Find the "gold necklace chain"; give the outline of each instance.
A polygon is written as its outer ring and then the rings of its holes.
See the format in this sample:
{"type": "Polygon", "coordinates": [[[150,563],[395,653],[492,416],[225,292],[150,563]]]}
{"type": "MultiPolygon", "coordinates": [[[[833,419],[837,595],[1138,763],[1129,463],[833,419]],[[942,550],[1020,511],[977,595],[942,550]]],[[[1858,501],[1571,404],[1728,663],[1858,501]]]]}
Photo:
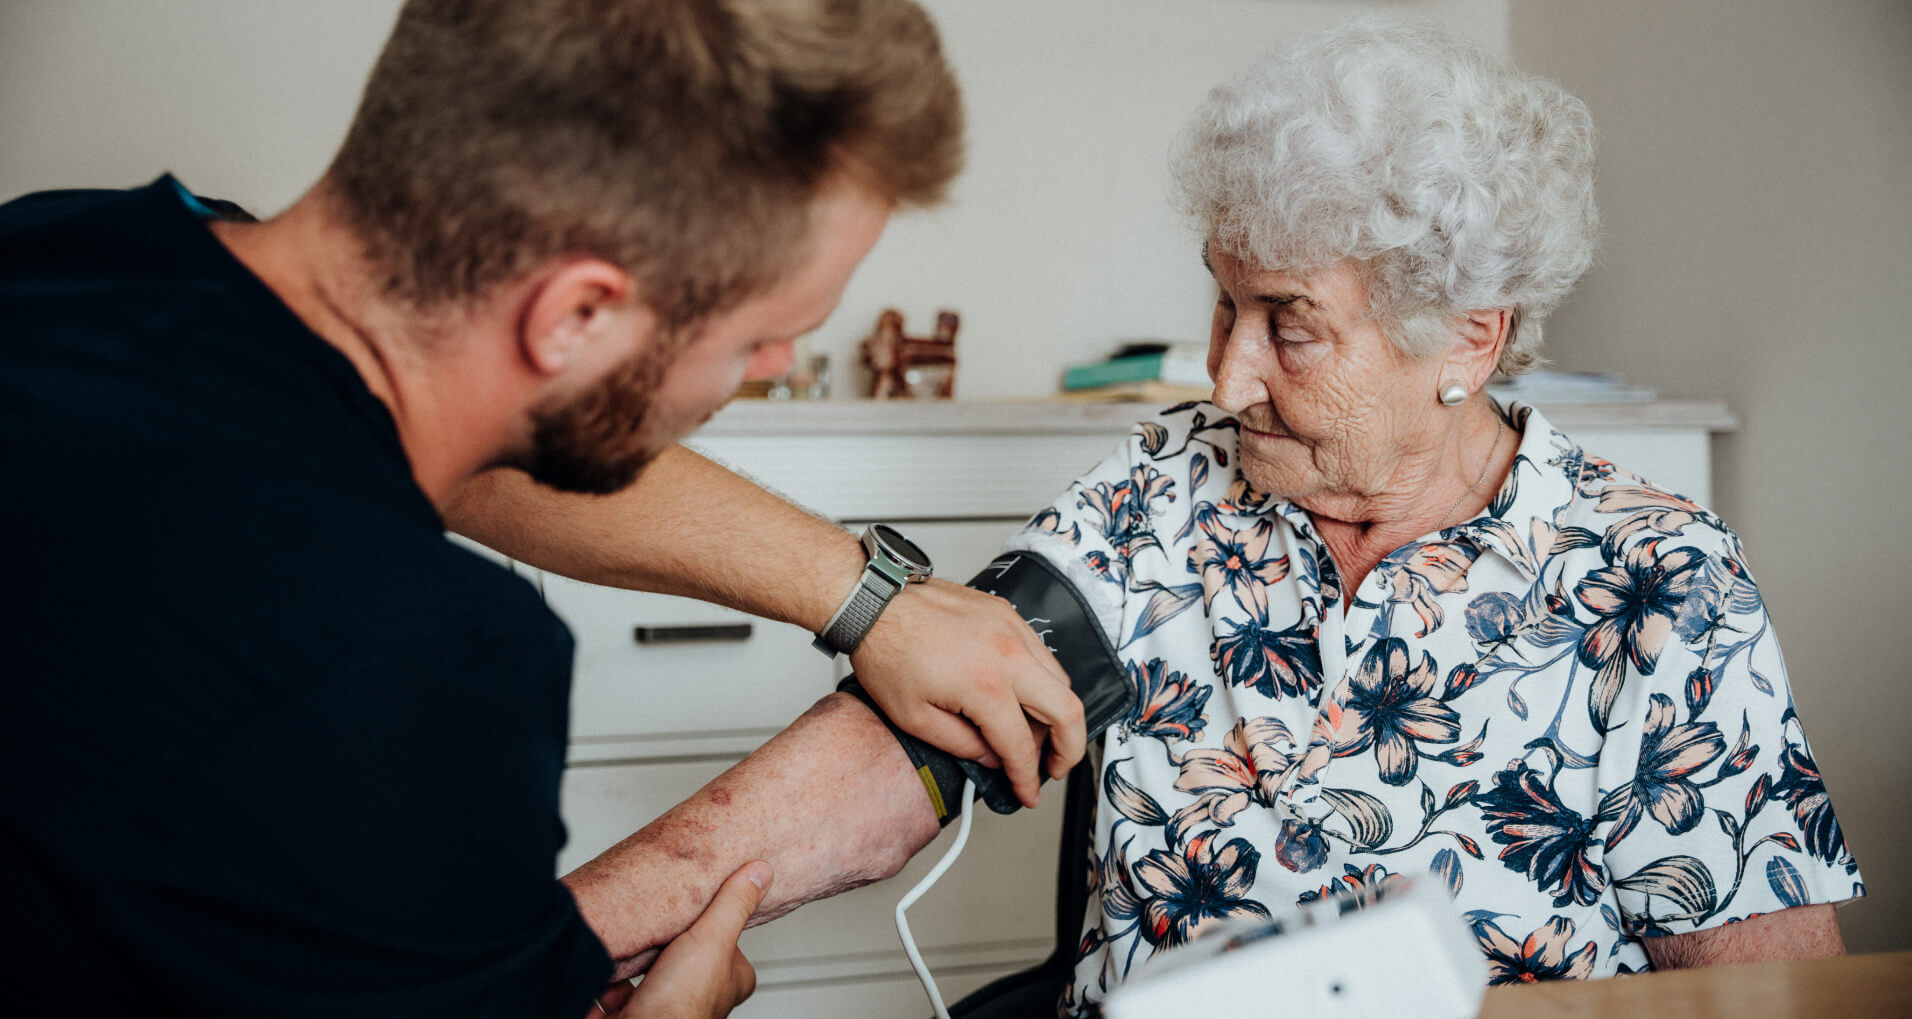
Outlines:
{"type": "Polygon", "coordinates": [[[1447,526],[1447,521],[1465,498],[1476,491],[1485,479],[1497,454],[1500,442],[1505,430],[1505,422],[1499,413],[1495,413],[1497,428],[1493,446],[1477,480],[1460,494],[1443,515],[1441,529],[1447,526]]]}

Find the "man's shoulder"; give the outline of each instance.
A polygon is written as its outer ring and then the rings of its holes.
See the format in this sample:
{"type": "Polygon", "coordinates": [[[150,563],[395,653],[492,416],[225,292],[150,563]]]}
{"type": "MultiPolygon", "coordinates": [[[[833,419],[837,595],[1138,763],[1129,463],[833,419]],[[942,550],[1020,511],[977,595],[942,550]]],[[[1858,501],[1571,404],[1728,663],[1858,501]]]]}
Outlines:
{"type": "Polygon", "coordinates": [[[112,238],[137,244],[142,241],[154,217],[166,207],[161,204],[161,185],[171,187],[168,178],[134,189],[61,189],[29,193],[0,204],[0,270],[9,273],[38,266],[62,265],[66,256],[90,254],[100,259],[113,258],[116,249],[103,243],[112,238]]]}
{"type": "Polygon", "coordinates": [[[118,189],[71,188],[38,191],[22,195],[0,204],[0,236],[17,231],[30,230],[57,223],[63,219],[90,214],[103,206],[127,200],[130,192],[118,189]]]}
{"type": "Polygon", "coordinates": [[[256,319],[260,292],[245,284],[236,264],[185,203],[185,190],[169,176],[145,186],[123,190],[68,190],[31,193],[0,206],[0,312],[8,321],[13,352],[31,348],[50,334],[64,339],[94,333],[148,333],[161,325],[175,332],[217,334],[219,317],[256,319]]]}

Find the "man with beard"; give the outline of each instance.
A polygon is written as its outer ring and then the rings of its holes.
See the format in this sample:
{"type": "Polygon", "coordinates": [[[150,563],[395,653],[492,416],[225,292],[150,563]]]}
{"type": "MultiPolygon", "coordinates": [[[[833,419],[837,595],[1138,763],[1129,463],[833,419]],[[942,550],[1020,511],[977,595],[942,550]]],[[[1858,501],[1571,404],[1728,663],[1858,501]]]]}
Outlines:
{"type": "MultiPolygon", "coordinates": [[[[750,913],[893,872],[901,860],[861,856],[858,831],[775,860],[782,898],[763,899],[773,874],[761,860],[703,886],[654,888],[659,871],[627,848],[614,874],[574,890],[553,879],[571,658],[570,635],[527,585],[443,539],[448,522],[527,560],[589,579],[702,596],[821,630],[864,566],[858,542],[673,445],[747,379],[785,369],[792,337],[822,322],[896,206],[936,202],[960,163],[960,103],[929,19],[908,0],[785,2],[661,0],[414,0],[403,9],[339,156],[311,192],[267,223],[231,221],[170,176],[129,192],[43,192],[0,208],[0,450],[15,480],[0,516],[15,543],[0,731],[1,977],[11,1014],[314,1015],[594,1015],[626,998],[603,987],[657,960],[622,1014],[723,1015],[755,982],[734,941],[750,913]],[[592,531],[608,505],[632,531],[592,531]]],[[[994,750],[1031,800],[1040,763],[1057,772],[1081,754],[1080,710],[1059,670],[1003,604],[935,583],[900,596],[858,653],[857,668],[903,726],[967,756],[994,750]],[[1054,730],[1047,762],[1020,705],[1054,730]]],[[[811,809],[861,795],[858,776],[896,744],[861,706],[811,713],[782,740],[837,774],[811,809]]]]}

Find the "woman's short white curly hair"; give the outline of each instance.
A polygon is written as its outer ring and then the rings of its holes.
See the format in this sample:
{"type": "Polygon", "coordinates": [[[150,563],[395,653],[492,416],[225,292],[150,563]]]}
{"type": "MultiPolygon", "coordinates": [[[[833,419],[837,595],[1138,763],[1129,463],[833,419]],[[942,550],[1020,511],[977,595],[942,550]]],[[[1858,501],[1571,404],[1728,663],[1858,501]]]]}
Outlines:
{"type": "Polygon", "coordinates": [[[1456,314],[1478,309],[1511,308],[1514,326],[1497,368],[1515,375],[1536,364],[1542,322],[1592,263],[1598,225],[1592,174],[1593,128],[1586,106],[1551,81],[1525,74],[1440,28],[1363,19],[1289,45],[1210,94],[1178,142],[1171,165],[1178,195],[1211,244],[1268,269],[1307,275],[1350,259],[1360,267],[1371,296],[1371,312],[1405,353],[1425,357],[1443,348],[1456,314]]]}

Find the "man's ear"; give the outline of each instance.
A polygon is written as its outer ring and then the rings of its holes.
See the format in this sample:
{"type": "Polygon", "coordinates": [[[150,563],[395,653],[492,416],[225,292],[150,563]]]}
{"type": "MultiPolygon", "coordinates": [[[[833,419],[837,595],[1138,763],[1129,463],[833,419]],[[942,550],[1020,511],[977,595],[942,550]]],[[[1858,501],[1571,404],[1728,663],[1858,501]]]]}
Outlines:
{"type": "Polygon", "coordinates": [[[641,344],[649,342],[656,319],[646,304],[633,299],[634,283],[624,270],[599,258],[578,258],[554,264],[526,295],[516,334],[520,353],[528,367],[542,376],[557,376],[576,366],[614,363],[631,355],[641,344]]]}
{"type": "Polygon", "coordinates": [[[1446,360],[1443,378],[1459,380],[1465,383],[1471,392],[1482,389],[1494,373],[1512,328],[1513,318],[1511,309],[1497,308],[1464,312],[1454,320],[1455,343],[1446,360]]]}

